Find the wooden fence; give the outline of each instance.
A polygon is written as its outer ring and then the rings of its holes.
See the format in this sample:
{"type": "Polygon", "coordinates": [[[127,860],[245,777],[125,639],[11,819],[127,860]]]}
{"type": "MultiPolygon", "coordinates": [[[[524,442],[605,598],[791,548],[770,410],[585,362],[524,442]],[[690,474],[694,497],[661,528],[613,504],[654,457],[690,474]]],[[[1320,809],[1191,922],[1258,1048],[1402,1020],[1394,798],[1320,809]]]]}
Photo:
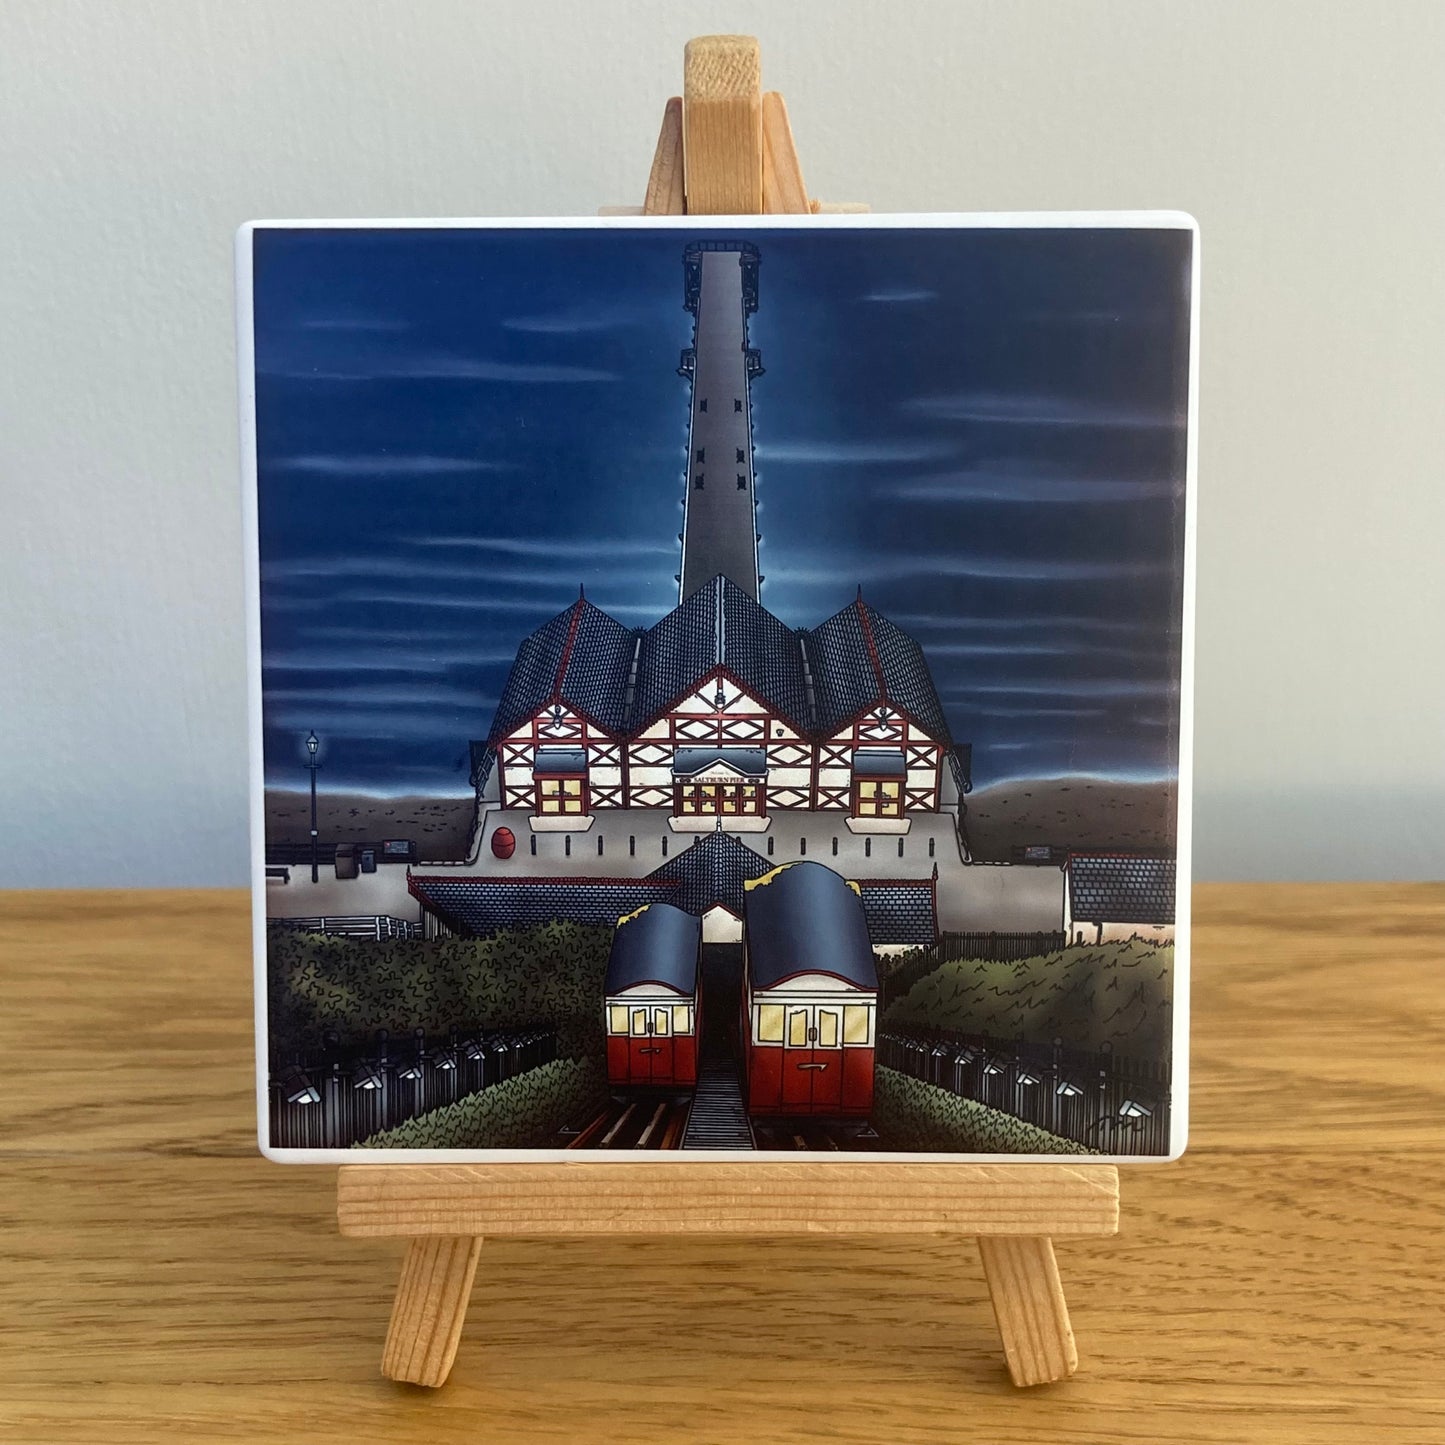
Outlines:
{"type": "Polygon", "coordinates": [[[963,959],[974,959],[1010,962],[1062,950],[1066,944],[1066,935],[1061,931],[1035,932],[941,932],[937,945],[937,958],[939,963],[963,959]]]}
{"type": "Polygon", "coordinates": [[[1167,1066],[1115,1054],[1107,1045],[1097,1053],[1065,1047],[1060,1039],[1047,1044],[1000,1041],[985,1035],[967,1035],[913,1029],[906,1032],[879,1032],[877,1063],[1019,1118],[1062,1137],[1112,1155],[1167,1155],[1170,1141],[1170,1072],[1167,1066]]]}
{"type": "Polygon", "coordinates": [[[342,1148],[556,1059],[556,1035],[550,1028],[515,1031],[454,1032],[444,1040],[428,1040],[420,1031],[400,1046],[382,1029],[372,1044],[361,1049],[330,1043],[315,1051],[290,1054],[273,1061],[269,1090],[270,1144],[278,1148],[336,1149],[342,1148]]]}

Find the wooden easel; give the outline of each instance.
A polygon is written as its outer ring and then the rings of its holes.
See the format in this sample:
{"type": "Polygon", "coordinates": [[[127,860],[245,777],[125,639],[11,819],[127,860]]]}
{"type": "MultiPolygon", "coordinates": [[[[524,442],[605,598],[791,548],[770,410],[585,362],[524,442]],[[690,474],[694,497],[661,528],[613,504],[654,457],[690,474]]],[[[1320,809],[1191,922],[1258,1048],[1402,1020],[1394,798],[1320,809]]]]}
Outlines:
{"type": "MultiPolygon", "coordinates": [[[[1112,1236],[1118,1228],[1118,1174],[1114,1165],[981,1165],[938,1163],[830,1163],[791,1157],[788,1162],[450,1165],[424,1166],[347,1165],[338,1172],[338,1220],[343,1236],[410,1238],[383,1353],[382,1370],[391,1379],[435,1387],[445,1383],[456,1353],[484,1235],[695,1234],[945,1234],[976,1237],[1010,1374],[1020,1387],[1061,1380],[1076,1370],[1077,1353],[1053,1249],[1053,1236],[1112,1236]]],[[[686,45],[684,96],[667,102],[642,214],[783,214],[867,209],[808,201],[782,95],[761,92],[759,46],[752,37],[713,36],[686,45]]]]}

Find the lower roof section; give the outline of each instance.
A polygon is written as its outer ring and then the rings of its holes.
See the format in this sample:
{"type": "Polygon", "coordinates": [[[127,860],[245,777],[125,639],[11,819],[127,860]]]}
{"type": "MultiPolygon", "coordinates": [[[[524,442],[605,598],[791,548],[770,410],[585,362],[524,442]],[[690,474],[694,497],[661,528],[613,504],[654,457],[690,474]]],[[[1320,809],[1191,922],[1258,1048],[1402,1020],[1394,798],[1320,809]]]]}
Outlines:
{"type": "MultiPolygon", "coordinates": [[[[532,927],[556,920],[615,926],[621,918],[650,903],[670,904],[698,918],[717,906],[740,918],[744,915],[745,882],[773,871],[771,863],[729,834],[703,834],[694,844],[643,878],[615,878],[548,876],[509,877],[421,873],[409,874],[408,889],[421,905],[454,932],[464,936],[485,936],[507,929],[532,927]]],[[[932,945],[937,939],[935,880],[926,878],[914,880],[856,880],[870,939],[872,945],[932,945]]]]}

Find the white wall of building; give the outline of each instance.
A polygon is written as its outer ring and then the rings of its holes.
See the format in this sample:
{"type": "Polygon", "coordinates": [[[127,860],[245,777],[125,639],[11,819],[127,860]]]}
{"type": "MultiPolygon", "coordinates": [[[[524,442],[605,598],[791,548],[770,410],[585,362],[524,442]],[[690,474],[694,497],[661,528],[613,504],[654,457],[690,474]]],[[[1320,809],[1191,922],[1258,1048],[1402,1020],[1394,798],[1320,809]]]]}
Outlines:
{"type": "Polygon", "coordinates": [[[665,0],[367,0],[126,0],[14,0],[0,7],[0,293],[8,364],[0,369],[0,660],[0,789],[6,820],[0,886],[241,884],[247,875],[243,639],[230,238],[249,217],[591,213],[599,204],[640,201],[664,98],[678,88],[684,39],[714,29],[754,31],[764,39],[765,82],[786,92],[806,176],[815,194],[897,210],[1185,207],[1201,219],[1205,257],[1199,557],[1197,866],[1201,877],[1422,877],[1445,873],[1445,669],[1440,668],[1445,500],[1437,419],[1445,382],[1444,188],[1445,7],[1432,0],[1215,0],[1207,5],[1135,0],[914,0],[905,9],[858,0],[676,5],[665,0]]]}

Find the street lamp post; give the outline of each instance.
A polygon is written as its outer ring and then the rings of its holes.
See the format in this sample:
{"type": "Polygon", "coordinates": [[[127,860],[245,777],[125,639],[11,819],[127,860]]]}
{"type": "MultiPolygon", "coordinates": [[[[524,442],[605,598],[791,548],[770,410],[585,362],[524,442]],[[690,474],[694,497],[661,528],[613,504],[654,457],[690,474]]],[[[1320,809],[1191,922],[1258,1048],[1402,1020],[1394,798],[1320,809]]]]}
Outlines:
{"type": "Polygon", "coordinates": [[[317,771],[320,765],[317,759],[319,748],[319,741],[313,729],[306,741],[309,759],[306,765],[310,773],[310,834],[311,856],[311,881],[315,883],[319,882],[317,808],[317,771]]]}

